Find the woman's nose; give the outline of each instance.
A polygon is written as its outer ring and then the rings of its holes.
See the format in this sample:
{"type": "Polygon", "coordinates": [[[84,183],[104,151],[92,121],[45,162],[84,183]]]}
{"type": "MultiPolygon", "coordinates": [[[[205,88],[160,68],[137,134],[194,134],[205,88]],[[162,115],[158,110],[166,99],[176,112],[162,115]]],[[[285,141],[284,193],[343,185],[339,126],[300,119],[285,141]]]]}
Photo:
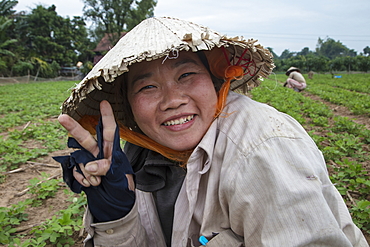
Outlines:
{"type": "Polygon", "coordinates": [[[160,109],[161,111],[165,111],[171,109],[176,109],[183,105],[186,105],[189,101],[189,97],[187,96],[185,91],[178,84],[176,85],[170,85],[166,86],[162,93],[162,99],[160,103],[160,109]]]}

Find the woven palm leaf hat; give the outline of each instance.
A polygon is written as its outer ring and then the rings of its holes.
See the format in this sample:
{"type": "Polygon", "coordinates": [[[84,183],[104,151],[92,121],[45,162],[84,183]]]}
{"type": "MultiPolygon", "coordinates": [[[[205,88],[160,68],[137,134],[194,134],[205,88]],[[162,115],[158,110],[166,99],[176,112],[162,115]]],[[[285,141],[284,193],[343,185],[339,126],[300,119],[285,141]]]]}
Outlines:
{"type": "MultiPolygon", "coordinates": [[[[103,100],[109,101],[112,106],[117,122],[124,122],[125,114],[123,109],[125,103],[116,95],[124,81],[124,73],[128,72],[132,64],[159,59],[173,59],[182,51],[204,51],[212,74],[228,83],[223,90],[226,96],[229,89],[233,90],[243,87],[251,87],[258,86],[260,82],[259,78],[268,76],[274,67],[271,53],[253,39],[246,40],[238,37],[230,38],[208,28],[191,22],[168,17],[157,18],[153,17],[143,21],[121,38],[115,46],[100,60],[80,83],[73,88],[71,94],[62,105],[62,112],[69,115],[80,123],[93,134],[95,128],[89,128],[97,123],[87,116],[100,116],[99,103],[103,100]],[[227,68],[237,68],[238,72],[234,76],[233,70],[227,68]]],[[[120,133],[122,138],[139,145],[135,141],[135,136],[130,139],[127,135],[128,129],[120,125],[120,133]]]]}
{"type": "Polygon", "coordinates": [[[300,69],[295,67],[291,67],[286,71],[286,75],[289,76],[290,73],[294,71],[296,71],[300,73],[301,73],[300,69]]]}

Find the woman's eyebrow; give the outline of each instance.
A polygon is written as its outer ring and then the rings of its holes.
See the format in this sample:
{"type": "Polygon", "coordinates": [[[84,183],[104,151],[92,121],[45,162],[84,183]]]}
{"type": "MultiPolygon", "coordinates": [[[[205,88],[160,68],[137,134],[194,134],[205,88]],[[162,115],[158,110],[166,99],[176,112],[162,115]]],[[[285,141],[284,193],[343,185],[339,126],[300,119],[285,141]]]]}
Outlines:
{"type": "MultiPolygon", "coordinates": [[[[189,64],[190,63],[195,65],[199,65],[196,60],[189,58],[183,58],[185,59],[180,59],[178,60],[170,66],[173,68],[173,69],[185,64],[189,64]]],[[[132,85],[133,85],[138,81],[144,79],[149,78],[154,74],[151,72],[147,72],[149,73],[141,74],[134,76],[133,80],[132,81],[132,85]]]]}
{"type": "Polygon", "coordinates": [[[150,78],[152,75],[152,73],[150,72],[144,74],[140,74],[134,77],[131,84],[133,85],[138,81],[143,79],[150,78]]]}
{"type": "Polygon", "coordinates": [[[196,60],[189,58],[183,58],[185,59],[181,59],[177,61],[170,67],[175,68],[176,68],[184,64],[191,63],[197,65],[199,65],[196,60]]]}

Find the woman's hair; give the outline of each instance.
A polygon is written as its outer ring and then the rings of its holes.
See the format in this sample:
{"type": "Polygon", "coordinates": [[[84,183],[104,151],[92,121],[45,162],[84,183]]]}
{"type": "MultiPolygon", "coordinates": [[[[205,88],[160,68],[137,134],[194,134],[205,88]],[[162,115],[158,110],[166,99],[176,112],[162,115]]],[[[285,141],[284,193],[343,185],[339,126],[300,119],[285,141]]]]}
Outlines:
{"type": "Polygon", "coordinates": [[[220,79],[215,76],[211,71],[209,64],[209,62],[204,52],[205,51],[198,51],[196,53],[200,59],[201,61],[208,71],[211,77],[213,83],[215,87],[217,93],[219,91],[224,81],[223,79],[220,79]]]}
{"type": "Polygon", "coordinates": [[[116,82],[114,82],[119,84],[119,89],[121,90],[117,90],[116,93],[117,100],[121,101],[122,103],[123,118],[121,123],[120,123],[134,131],[139,132],[138,129],[136,122],[135,122],[133,114],[127,97],[128,91],[127,89],[128,73],[125,73],[120,76],[116,78],[116,82]]]}

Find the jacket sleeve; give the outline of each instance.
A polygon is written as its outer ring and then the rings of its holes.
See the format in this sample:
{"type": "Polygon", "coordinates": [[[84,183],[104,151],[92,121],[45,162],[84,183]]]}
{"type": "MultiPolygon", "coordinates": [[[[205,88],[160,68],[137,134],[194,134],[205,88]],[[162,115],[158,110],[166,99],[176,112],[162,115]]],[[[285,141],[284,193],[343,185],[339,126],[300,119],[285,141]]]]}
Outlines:
{"type": "Polygon", "coordinates": [[[84,218],[84,223],[88,236],[84,242],[86,247],[99,246],[103,246],[110,247],[108,246],[123,247],[147,247],[148,245],[147,237],[146,232],[141,224],[138,209],[137,203],[135,203],[131,211],[124,217],[120,219],[114,221],[98,223],[93,223],[93,217],[88,208],[85,213],[84,218]]]}

